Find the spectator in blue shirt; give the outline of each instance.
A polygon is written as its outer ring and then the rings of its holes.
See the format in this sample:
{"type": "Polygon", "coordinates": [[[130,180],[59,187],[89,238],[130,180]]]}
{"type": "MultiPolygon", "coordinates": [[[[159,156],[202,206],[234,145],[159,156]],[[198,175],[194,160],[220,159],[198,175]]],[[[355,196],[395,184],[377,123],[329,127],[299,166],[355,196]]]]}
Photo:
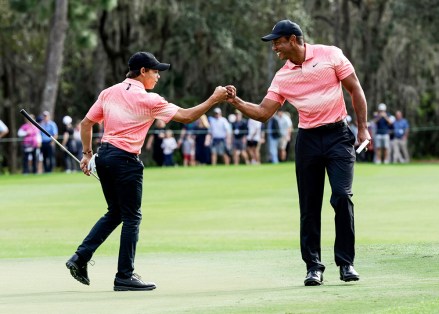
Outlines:
{"type": "Polygon", "coordinates": [[[375,155],[375,163],[380,164],[383,162],[387,164],[390,162],[390,157],[389,153],[390,149],[390,136],[389,132],[392,126],[392,122],[389,117],[386,111],[388,107],[384,103],[380,103],[378,107],[378,113],[374,120],[376,127],[375,139],[374,140],[376,152],[375,155]]]}
{"type": "Polygon", "coordinates": [[[393,160],[396,164],[398,162],[405,163],[409,162],[410,158],[408,151],[407,142],[408,137],[409,133],[409,124],[407,120],[403,116],[402,111],[397,111],[395,114],[395,120],[393,124],[394,132],[393,149],[393,160]]]}
{"type": "MultiPolygon", "coordinates": [[[[41,133],[42,139],[41,152],[43,157],[44,173],[48,173],[52,172],[55,163],[54,160],[54,143],[52,139],[42,132],[41,133]]],[[[58,135],[58,128],[55,122],[50,119],[50,114],[47,110],[42,113],[43,119],[41,125],[52,137],[56,139],[58,135]]]]}

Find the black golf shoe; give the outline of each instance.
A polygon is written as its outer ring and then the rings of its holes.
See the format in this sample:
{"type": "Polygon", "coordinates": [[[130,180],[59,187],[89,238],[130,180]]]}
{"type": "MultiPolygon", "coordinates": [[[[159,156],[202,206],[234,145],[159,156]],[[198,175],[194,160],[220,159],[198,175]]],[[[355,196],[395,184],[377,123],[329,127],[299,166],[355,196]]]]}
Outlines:
{"type": "Polygon", "coordinates": [[[319,270],[309,270],[306,277],[304,281],[305,286],[318,286],[323,284],[323,272],[319,270]]]}
{"type": "Polygon", "coordinates": [[[360,277],[359,278],[359,274],[357,273],[352,265],[343,265],[341,266],[340,267],[340,280],[347,282],[354,281],[358,281],[360,277]]]}
{"type": "Polygon", "coordinates": [[[141,277],[138,275],[134,273],[130,278],[124,279],[123,279],[116,277],[114,281],[114,291],[143,291],[154,290],[156,287],[155,283],[142,281],[141,277]]]}
{"type": "Polygon", "coordinates": [[[69,269],[72,276],[74,278],[81,283],[86,285],[90,285],[90,281],[88,277],[87,266],[87,262],[82,261],[80,257],[75,253],[66,263],[66,267],[69,269]]]}

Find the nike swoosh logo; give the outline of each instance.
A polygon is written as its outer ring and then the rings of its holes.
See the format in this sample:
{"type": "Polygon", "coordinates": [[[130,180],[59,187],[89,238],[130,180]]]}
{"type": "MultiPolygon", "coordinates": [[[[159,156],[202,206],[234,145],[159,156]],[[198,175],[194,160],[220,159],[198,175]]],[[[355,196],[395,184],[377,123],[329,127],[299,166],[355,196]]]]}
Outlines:
{"type": "Polygon", "coordinates": [[[319,63],[317,63],[312,66],[314,67],[319,63]]]}

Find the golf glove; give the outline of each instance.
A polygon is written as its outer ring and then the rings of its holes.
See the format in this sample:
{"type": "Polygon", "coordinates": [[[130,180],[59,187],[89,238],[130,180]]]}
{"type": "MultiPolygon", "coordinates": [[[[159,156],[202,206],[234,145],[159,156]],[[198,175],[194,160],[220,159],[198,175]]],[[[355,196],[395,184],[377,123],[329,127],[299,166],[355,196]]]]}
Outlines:
{"type": "Polygon", "coordinates": [[[95,153],[91,158],[88,164],[87,169],[92,172],[95,173],[96,173],[96,166],[95,159],[97,154],[95,153]]]}

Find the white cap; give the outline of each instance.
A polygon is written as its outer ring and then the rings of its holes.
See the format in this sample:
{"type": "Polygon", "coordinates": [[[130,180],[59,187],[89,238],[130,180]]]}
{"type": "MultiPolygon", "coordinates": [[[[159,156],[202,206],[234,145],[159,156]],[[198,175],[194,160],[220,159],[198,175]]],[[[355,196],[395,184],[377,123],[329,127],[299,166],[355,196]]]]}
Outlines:
{"type": "Polygon", "coordinates": [[[386,108],[386,104],[382,103],[381,102],[378,106],[378,110],[381,111],[386,111],[387,107],[386,108]]]}
{"type": "Polygon", "coordinates": [[[64,116],[63,118],[63,122],[66,126],[67,125],[72,123],[72,118],[69,116],[64,116]]]}
{"type": "Polygon", "coordinates": [[[214,113],[220,113],[221,115],[221,111],[222,112],[220,108],[215,108],[214,111],[214,113]]]}

